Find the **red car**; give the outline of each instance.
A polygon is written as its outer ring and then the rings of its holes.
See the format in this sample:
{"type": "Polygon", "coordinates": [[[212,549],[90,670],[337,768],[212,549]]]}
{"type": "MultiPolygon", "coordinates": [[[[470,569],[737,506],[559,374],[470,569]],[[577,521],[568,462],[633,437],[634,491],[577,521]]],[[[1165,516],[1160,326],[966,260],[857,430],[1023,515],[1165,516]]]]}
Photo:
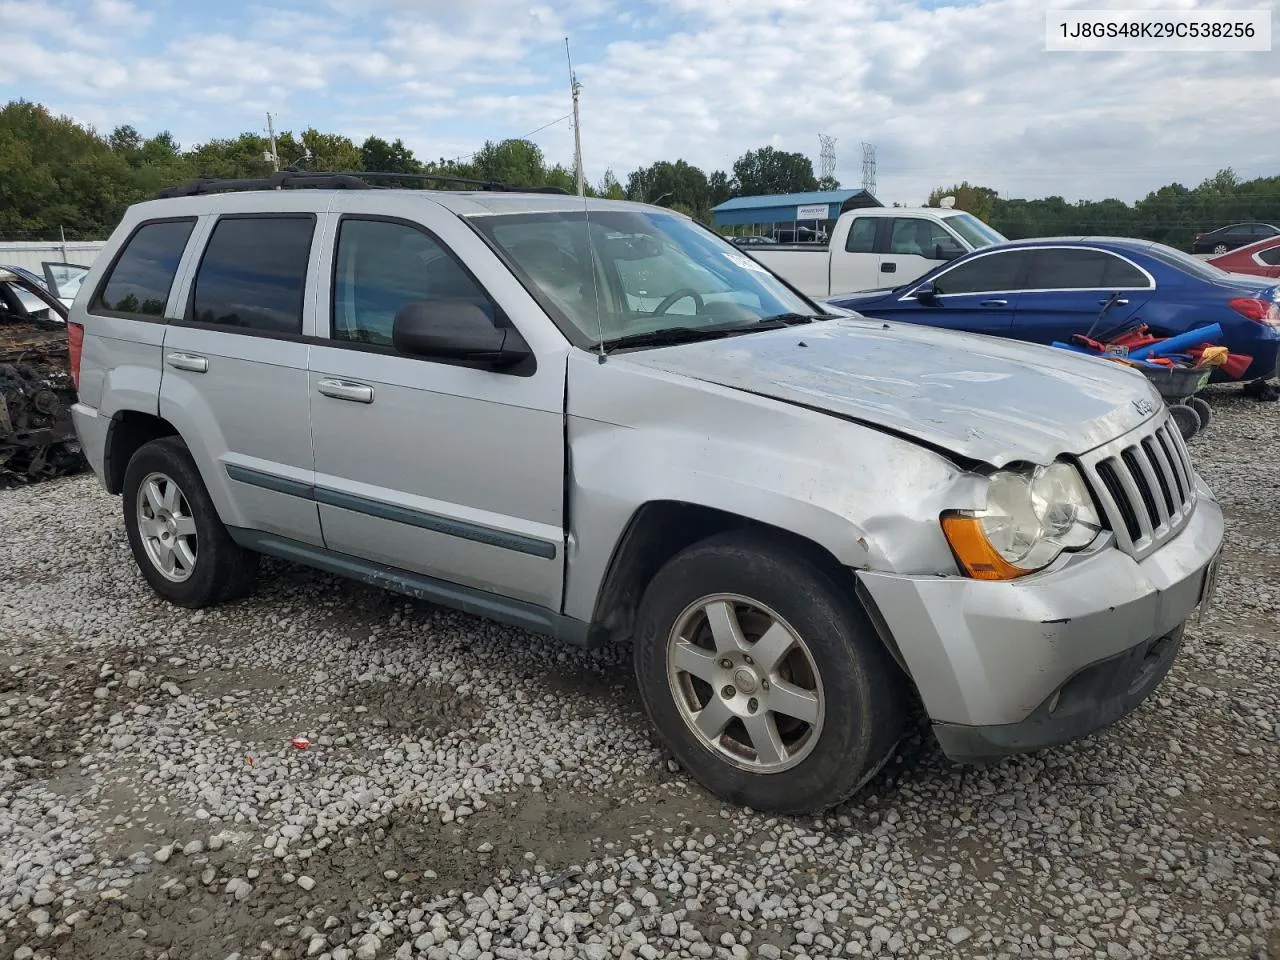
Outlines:
{"type": "Polygon", "coordinates": [[[1272,278],[1280,278],[1280,236],[1273,236],[1249,244],[1209,259],[1208,263],[1230,273],[1243,274],[1272,278]]]}

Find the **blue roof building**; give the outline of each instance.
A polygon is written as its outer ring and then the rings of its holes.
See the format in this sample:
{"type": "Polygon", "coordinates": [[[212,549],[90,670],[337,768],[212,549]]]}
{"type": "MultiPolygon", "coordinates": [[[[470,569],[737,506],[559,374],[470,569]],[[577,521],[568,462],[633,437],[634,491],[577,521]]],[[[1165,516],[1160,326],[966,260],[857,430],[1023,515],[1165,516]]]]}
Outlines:
{"type": "Polygon", "coordinates": [[[735,197],[711,208],[712,222],[715,227],[725,227],[791,225],[836,220],[844,210],[872,206],[883,206],[874,196],[862,189],[850,189],[756,196],[735,197]]]}

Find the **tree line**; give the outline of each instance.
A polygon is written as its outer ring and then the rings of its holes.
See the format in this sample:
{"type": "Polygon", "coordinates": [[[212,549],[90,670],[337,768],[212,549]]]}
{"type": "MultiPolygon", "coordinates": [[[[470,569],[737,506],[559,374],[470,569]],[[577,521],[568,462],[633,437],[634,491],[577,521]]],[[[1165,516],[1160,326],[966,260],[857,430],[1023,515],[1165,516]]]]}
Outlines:
{"type": "MultiPolygon", "coordinates": [[[[532,187],[555,186],[575,192],[573,170],[548,161],[539,147],[525,138],[486,142],[478,152],[466,158],[421,160],[399,139],[390,142],[374,135],[357,144],[346,136],[310,129],[277,133],[273,162],[269,138],[249,131],[230,138],[216,138],[184,149],[167,131],[145,138],[133,126],[119,125],[106,136],[30,101],[14,100],[0,110],[0,239],[57,239],[63,230],[67,239],[99,239],[108,235],[129,204],[153,197],[158,190],[197,178],[256,178],[268,176],[277,167],[308,172],[359,171],[463,178],[532,187]]],[[[765,146],[748,152],[735,162],[731,173],[716,170],[709,174],[683,160],[658,162],[628,173],[625,184],[609,169],[598,183],[583,185],[588,195],[657,203],[709,221],[711,208],[731,196],[837,188],[838,182],[816,178],[810,158],[765,146]]],[[[432,182],[432,186],[467,190],[467,185],[432,182]]],[[[426,182],[406,181],[403,186],[427,186],[426,182]]]]}
{"type": "Polygon", "coordinates": [[[1080,235],[1132,237],[1153,240],[1187,251],[1195,235],[1235,222],[1259,221],[1280,226],[1280,175],[1243,181],[1228,167],[1190,189],[1177,182],[1163,186],[1131,205],[1115,199],[1069,202],[1057,195],[1034,200],[1003,198],[993,189],[967,183],[933,190],[926,205],[935,207],[946,196],[955,197],[955,207],[972,213],[1011,239],[1080,235]]]}
{"type": "MultiPolygon", "coordinates": [[[[271,142],[254,131],[183,147],[166,131],[144,138],[135,128],[123,124],[105,135],[29,101],[16,99],[0,109],[0,240],[102,239],[110,233],[129,204],[153,197],[159,190],[197,177],[252,178],[268,176],[277,164],[270,158],[271,142]]],[[[950,194],[958,208],[970,211],[1011,238],[1080,234],[1101,234],[1143,237],[1186,248],[1195,232],[1245,219],[1280,224],[1280,176],[1243,182],[1229,168],[1191,189],[1173,182],[1132,205],[1116,200],[1068,202],[1059,196],[1031,200],[1004,198],[991,188],[965,183],[933,191],[927,203],[934,206],[950,194]]],[[[547,160],[540,147],[525,139],[487,141],[477,153],[463,158],[420,160],[402,141],[370,136],[358,145],[348,137],[309,128],[297,134],[287,130],[276,135],[275,155],[281,168],[315,172],[347,170],[464,178],[525,186],[555,186],[574,192],[573,170],[547,160]]],[[[589,195],[651,203],[676,209],[709,223],[711,208],[732,197],[840,188],[837,180],[817,177],[810,158],[764,145],[737,158],[731,169],[706,172],[682,159],[656,162],[627,173],[624,183],[609,169],[598,182],[584,185],[589,195]]],[[[405,186],[427,186],[410,180],[405,186]]]]}

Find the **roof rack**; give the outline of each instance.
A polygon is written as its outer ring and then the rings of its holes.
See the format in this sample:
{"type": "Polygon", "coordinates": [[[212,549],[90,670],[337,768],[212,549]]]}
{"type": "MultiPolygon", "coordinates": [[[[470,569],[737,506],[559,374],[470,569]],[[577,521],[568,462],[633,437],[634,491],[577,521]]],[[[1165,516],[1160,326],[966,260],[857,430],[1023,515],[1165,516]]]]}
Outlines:
{"type": "Polygon", "coordinates": [[[253,191],[285,188],[340,189],[388,189],[384,186],[368,183],[368,179],[385,179],[467,185],[486,191],[543,193],[567,195],[568,190],[553,186],[514,186],[498,182],[452,176],[368,171],[346,171],[321,173],[303,172],[292,169],[274,173],[266,178],[236,179],[199,178],[159,191],[154,199],[165,199],[225,192],[253,191]]]}

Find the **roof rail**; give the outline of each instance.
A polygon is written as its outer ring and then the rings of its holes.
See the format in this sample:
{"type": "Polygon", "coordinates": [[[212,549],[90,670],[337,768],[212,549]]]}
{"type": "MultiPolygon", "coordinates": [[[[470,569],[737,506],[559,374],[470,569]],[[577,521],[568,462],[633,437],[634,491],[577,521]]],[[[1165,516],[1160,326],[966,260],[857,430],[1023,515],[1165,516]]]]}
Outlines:
{"type": "Polygon", "coordinates": [[[387,189],[385,187],[369,183],[368,179],[388,179],[468,185],[487,191],[549,193],[566,195],[569,191],[553,186],[521,187],[490,181],[451,176],[370,171],[306,172],[291,169],[277,172],[265,178],[235,179],[199,178],[159,191],[153,199],[165,199],[217,193],[265,190],[286,188],[339,189],[387,189]]]}

